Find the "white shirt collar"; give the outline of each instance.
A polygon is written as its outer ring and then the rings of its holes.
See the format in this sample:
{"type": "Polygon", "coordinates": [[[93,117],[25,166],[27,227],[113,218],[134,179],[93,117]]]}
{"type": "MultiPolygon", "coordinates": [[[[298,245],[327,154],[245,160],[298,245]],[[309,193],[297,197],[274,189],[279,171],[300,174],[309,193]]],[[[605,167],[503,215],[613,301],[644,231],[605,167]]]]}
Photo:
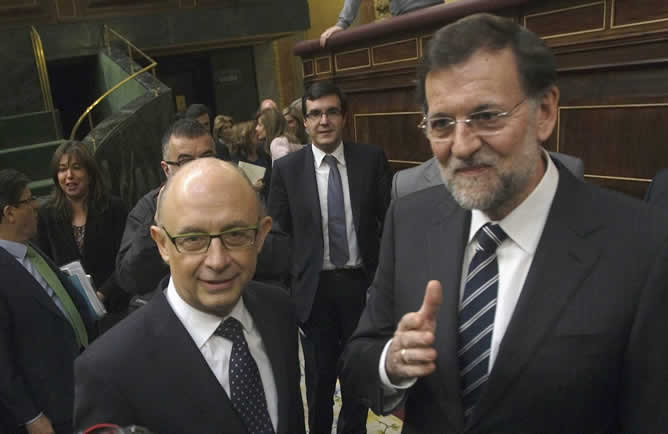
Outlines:
{"type": "Polygon", "coordinates": [[[27,244],[14,242],[13,241],[3,240],[0,239],[0,246],[6,250],[20,262],[24,260],[27,252],[27,244]]]}
{"type": "MultiPolygon", "coordinates": [[[[314,158],[315,167],[318,168],[320,167],[324,158],[328,154],[323,151],[315,145],[311,146],[313,152],[314,158]]],[[[343,142],[341,141],[337,147],[330,155],[334,156],[337,160],[340,165],[345,166],[345,161],[343,147],[343,142]]]]}
{"type": "MultiPolygon", "coordinates": [[[[546,171],[539,183],[529,196],[504,218],[497,222],[510,238],[523,250],[529,254],[534,254],[541,236],[557,189],[559,178],[558,170],[552,161],[547,151],[543,150],[543,156],[546,161],[546,171]]],[[[492,220],[480,210],[472,210],[469,238],[469,243],[481,227],[492,220]]]]}
{"type": "Polygon", "coordinates": [[[229,315],[222,318],[218,316],[196,309],[183,300],[175,288],[172,277],[170,278],[166,293],[167,300],[177,316],[183,324],[197,346],[201,350],[203,345],[207,342],[221,323],[223,321],[229,317],[233,317],[241,323],[243,328],[246,333],[252,333],[254,329],[253,321],[241,297],[229,315]]]}

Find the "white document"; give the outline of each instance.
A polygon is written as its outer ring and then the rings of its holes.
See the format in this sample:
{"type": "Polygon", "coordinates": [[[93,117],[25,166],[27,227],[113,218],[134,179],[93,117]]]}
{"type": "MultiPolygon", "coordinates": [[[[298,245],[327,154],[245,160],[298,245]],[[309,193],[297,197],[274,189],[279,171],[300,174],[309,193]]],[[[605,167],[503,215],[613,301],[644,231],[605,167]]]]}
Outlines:
{"type": "Polygon", "coordinates": [[[241,168],[250,180],[252,184],[255,184],[258,180],[263,179],[264,175],[267,169],[261,166],[245,162],[240,161],[238,164],[239,168],[241,168]]]}
{"type": "Polygon", "coordinates": [[[69,276],[72,283],[82,294],[88,303],[89,311],[98,319],[103,317],[107,313],[103,303],[99,300],[90,275],[87,275],[79,260],[76,260],[61,267],[62,271],[69,276]],[[74,279],[78,279],[79,285],[74,279]]]}

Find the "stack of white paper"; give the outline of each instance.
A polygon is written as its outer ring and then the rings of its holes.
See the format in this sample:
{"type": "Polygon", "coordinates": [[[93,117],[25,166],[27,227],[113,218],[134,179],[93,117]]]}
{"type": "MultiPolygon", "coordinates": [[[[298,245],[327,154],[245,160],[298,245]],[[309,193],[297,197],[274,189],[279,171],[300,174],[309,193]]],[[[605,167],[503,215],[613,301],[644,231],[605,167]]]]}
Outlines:
{"type": "Polygon", "coordinates": [[[66,264],[60,269],[69,277],[70,281],[79,292],[87,303],[89,312],[89,315],[96,319],[99,319],[106,315],[106,310],[102,302],[99,300],[90,275],[87,275],[79,260],[66,264]]]}
{"type": "Polygon", "coordinates": [[[252,184],[255,184],[258,180],[263,179],[266,170],[264,167],[250,163],[240,161],[237,166],[242,169],[250,180],[252,184]]]}

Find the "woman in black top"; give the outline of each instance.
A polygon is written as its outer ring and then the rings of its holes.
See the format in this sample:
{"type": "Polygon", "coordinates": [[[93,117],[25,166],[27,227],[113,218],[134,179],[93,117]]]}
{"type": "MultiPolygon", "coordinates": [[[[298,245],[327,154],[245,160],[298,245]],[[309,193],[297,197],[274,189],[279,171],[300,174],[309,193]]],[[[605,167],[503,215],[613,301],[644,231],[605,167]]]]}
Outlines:
{"type": "MultiPolygon", "coordinates": [[[[80,260],[86,272],[91,275],[99,295],[111,313],[125,311],[130,297],[117,286],[114,272],[116,255],[120,245],[127,215],[127,209],[121,199],[110,195],[106,189],[97,163],[84,144],[77,142],[65,142],[58,147],[53,155],[50,167],[54,184],[52,193],[45,205],[39,209],[38,237],[37,244],[59,267],[75,260],[80,260]]],[[[114,320],[114,314],[102,322],[104,327],[114,320]]]]}

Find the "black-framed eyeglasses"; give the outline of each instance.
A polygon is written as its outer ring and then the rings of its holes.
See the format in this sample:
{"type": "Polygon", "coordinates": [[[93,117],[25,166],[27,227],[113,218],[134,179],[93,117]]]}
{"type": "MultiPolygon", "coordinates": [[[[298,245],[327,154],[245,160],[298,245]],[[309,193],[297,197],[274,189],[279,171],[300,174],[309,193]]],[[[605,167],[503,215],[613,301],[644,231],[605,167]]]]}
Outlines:
{"type": "Polygon", "coordinates": [[[17,207],[23,204],[28,203],[32,203],[38,200],[38,197],[37,197],[33,195],[26,199],[20,200],[13,203],[13,205],[17,207]]]}
{"type": "Polygon", "coordinates": [[[506,126],[508,118],[515,113],[522,104],[527,101],[526,97],[508,111],[492,110],[485,110],[469,114],[466,118],[458,120],[454,118],[441,116],[430,117],[426,115],[417,127],[423,130],[428,138],[432,140],[445,141],[452,141],[455,128],[457,123],[464,123],[471,129],[473,133],[482,136],[492,136],[498,133],[506,126]]]}
{"type": "Polygon", "coordinates": [[[195,158],[191,158],[186,157],[181,159],[177,161],[173,161],[163,160],[166,164],[175,166],[180,167],[188,163],[200,158],[206,158],[215,157],[215,154],[211,153],[212,154],[205,154],[195,158]]]}
{"type": "Polygon", "coordinates": [[[325,111],[319,110],[312,110],[306,113],[306,117],[311,120],[315,121],[321,119],[323,115],[326,115],[328,119],[337,117],[341,116],[343,112],[340,108],[332,107],[325,111]]]}
{"type": "Polygon", "coordinates": [[[258,226],[254,225],[243,227],[230,229],[222,232],[213,234],[196,232],[180,234],[173,236],[169,234],[165,227],[161,225],[162,229],[176,248],[178,252],[186,254],[201,254],[207,252],[213,238],[219,238],[224,246],[228,250],[238,250],[250,247],[255,243],[258,226]]]}

